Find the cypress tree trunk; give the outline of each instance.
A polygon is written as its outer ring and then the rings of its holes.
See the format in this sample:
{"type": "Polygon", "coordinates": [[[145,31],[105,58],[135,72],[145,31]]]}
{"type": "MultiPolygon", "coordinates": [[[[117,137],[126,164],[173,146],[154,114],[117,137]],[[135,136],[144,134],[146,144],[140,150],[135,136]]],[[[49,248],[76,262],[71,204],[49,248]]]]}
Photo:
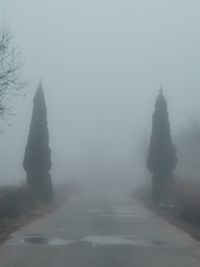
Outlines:
{"type": "Polygon", "coordinates": [[[27,144],[25,151],[24,161],[23,164],[24,168],[27,173],[27,182],[31,189],[34,197],[38,201],[43,202],[47,202],[51,201],[53,194],[53,189],[50,172],[51,166],[51,152],[49,148],[49,137],[47,121],[47,113],[43,91],[41,83],[40,84],[34,98],[33,105],[33,110],[31,123],[30,127],[30,131],[27,144]]]}
{"type": "Polygon", "coordinates": [[[155,110],[153,114],[152,133],[151,137],[151,141],[149,149],[149,154],[147,160],[147,166],[152,174],[152,194],[153,200],[157,203],[164,201],[168,201],[170,192],[173,186],[174,178],[173,171],[177,163],[176,150],[172,142],[171,137],[171,133],[166,99],[164,97],[161,89],[155,105],[155,110]]]}

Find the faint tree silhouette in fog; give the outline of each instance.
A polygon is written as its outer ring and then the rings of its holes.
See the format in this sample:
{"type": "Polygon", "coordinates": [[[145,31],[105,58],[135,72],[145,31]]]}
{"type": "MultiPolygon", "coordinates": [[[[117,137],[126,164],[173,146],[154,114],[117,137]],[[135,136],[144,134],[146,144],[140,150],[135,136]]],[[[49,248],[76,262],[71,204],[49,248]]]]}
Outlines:
{"type": "Polygon", "coordinates": [[[180,176],[185,179],[196,180],[198,181],[200,178],[200,166],[199,162],[200,156],[200,122],[199,117],[195,116],[193,116],[189,122],[189,124],[181,129],[176,139],[178,139],[176,141],[179,153],[179,160],[178,171],[180,176]]]}
{"type": "Polygon", "coordinates": [[[49,137],[47,121],[47,113],[42,84],[40,84],[34,98],[33,105],[33,111],[28,140],[27,146],[26,147],[24,160],[23,164],[24,168],[27,173],[27,182],[31,189],[34,197],[38,200],[44,202],[48,202],[52,199],[53,191],[50,173],[51,165],[51,152],[49,146],[49,137]]]}
{"type": "Polygon", "coordinates": [[[152,197],[155,202],[160,203],[163,201],[167,201],[169,194],[171,187],[172,189],[174,178],[173,171],[177,163],[176,150],[172,143],[170,127],[169,118],[167,108],[167,103],[165,98],[161,89],[158,97],[157,98],[155,106],[155,110],[153,114],[153,119],[152,130],[151,141],[149,149],[149,154],[147,160],[147,166],[152,174],[152,197]]]}
{"type": "Polygon", "coordinates": [[[3,26],[1,26],[0,31],[0,114],[2,117],[7,109],[7,108],[5,104],[5,100],[11,95],[15,95],[18,91],[24,87],[26,83],[21,81],[20,76],[20,71],[23,65],[20,54],[19,48],[14,45],[13,42],[13,37],[11,32],[10,29],[3,26]]]}

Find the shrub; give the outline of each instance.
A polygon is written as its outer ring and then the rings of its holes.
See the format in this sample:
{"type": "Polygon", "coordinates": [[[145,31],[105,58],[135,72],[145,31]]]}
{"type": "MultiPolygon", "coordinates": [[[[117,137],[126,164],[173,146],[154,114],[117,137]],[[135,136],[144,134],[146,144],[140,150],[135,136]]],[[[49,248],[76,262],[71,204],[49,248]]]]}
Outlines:
{"type": "Polygon", "coordinates": [[[11,219],[18,216],[23,213],[30,211],[33,207],[34,202],[33,204],[32,196],[31,196],[29,188],[27,186],[21,185],[23,186],[9,186],[0,188],[0,219],[10,218],[11,219]]]}
{"type": "Polygon", "coordinates": [[[175,204],[178,215],[180,216],[182,220],[188,223],[198,224],[199,226],[200,222],[200,182],[196,181],[180,181],[176,183],[174,198],[174,204],[175,204]]]}

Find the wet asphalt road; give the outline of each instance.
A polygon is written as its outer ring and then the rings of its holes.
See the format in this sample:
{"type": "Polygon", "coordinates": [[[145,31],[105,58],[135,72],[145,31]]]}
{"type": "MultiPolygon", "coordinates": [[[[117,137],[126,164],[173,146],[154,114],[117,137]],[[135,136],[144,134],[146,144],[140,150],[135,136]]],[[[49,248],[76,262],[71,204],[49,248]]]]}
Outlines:
{"type": "Polygon", "coordinates": [[[110,194],[102,193],[93,193],[92,195],[84,194],[76,196],[61,206],[56,212],[38,220],[24,227],[13,235],[0,249],[0,267],[123,267],[200,267],[200,248],[199,243],[180,230],[166,222],[137,202],[126,195],[119,194],[110,196],[110,194]]]}

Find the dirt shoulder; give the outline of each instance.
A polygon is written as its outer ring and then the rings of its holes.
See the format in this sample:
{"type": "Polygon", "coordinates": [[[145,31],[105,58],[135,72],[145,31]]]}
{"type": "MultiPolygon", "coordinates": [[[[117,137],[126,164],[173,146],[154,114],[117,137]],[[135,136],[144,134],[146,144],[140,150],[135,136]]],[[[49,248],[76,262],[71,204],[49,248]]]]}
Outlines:
{"type": "Polygon", "coordinates": [[[52,213],[56,210],[61,206],[63,202],[67,201],[72,197],[75,195],[80,193],[81,191],[78,187],[73,185],[67,184],[67,185],[56,187],[56,192],[54,201],[51,204],[47,205],[41,205],[33,209],[28,212],[24,212],[22,213],[18,216],[12,218],[6,219],[1,219],[0,222],[0,244],[1,244],[8,239],[11,234],[18,230],[22,227],[37,219],[42,217],[48,214],[52,213]]]}
{"type": "Polygon", "coordinates": [[[12,219],[4,219],[0,220],[0,244],[7,240],[12,233],[18,230],[25,225],[28,224],[34,220],[35,220],[46,215],[47,214],[54,212],[58,207],[58,204],[53,204],[51,205],[39,207],[27,213],[21,215],[12,219]]]}
{"type": "Polygon", "coordinates": [[[161,208],[157,206],[154,205],[151,200],[143,198],[144,197],[138,197],[138,195],[134,195],[133,193],[132,197],[135,199],[139,200],[141,203],[167,221],[172,224],[189,234],[198,241],[200,241],[200,225],[192,223],[187,223],[182,220],[181,217],[174,212],[173,208],[161,208]]]}

